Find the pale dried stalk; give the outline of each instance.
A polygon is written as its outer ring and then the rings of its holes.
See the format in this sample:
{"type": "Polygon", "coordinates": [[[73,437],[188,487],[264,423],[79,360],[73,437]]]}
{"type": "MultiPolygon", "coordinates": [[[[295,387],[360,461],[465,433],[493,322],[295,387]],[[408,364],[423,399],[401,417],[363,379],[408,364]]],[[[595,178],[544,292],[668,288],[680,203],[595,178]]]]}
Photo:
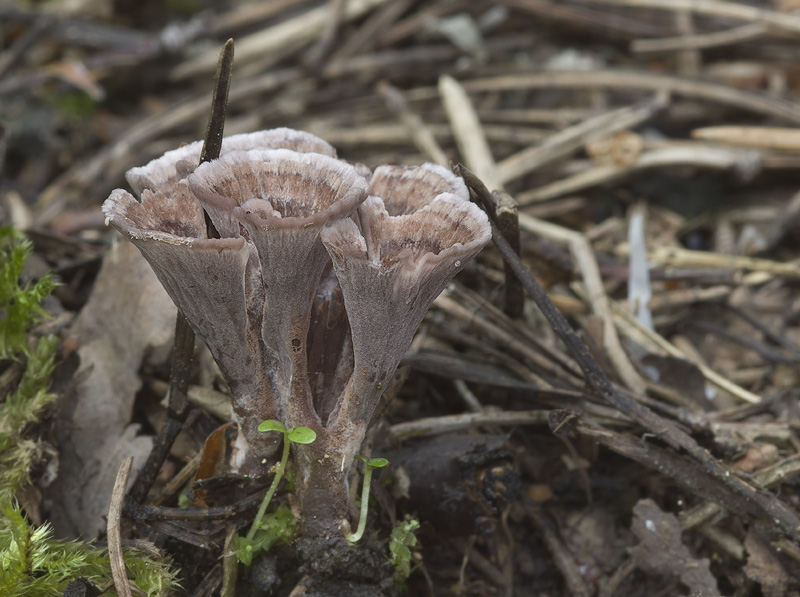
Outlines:
{"type": "Polygon", "coordinates": [[[412,112],[402,94],[398,89],[385,82],[378,84],[378,91],[388,106],[400,119],[406,134],[421,153],[434,162],[446,167],[449,165],[449,160],[441,147],[436,140],[434,134],[418,114],[412,112]]]}
{"type": "MultiPolygon", "coordinates": [[[[604,71],[556,71],[507,75],[462,81],[462,85],[469,93],[556,87],[573,88],[606,88],[610,89],[663,91],[687,97],[720,103],[741,109],[782,119],[795,123],[800,123],[800,107],[791,102],[770,97],[766,95],[740,90],[721,84],[704,82],[682,77],[635,71],[608,70],[604,71]]],[[[409,93],[408,98],[414,97],[429,99],[435,96],[434,89],[427,88],[417,90],[413,96],[409,93]]]]}
{"type": "MultiPolygon", "coordinates": [[[[237,39],[237,63],[240,67],[257,60],[265,68],[287,53],[301,48],[313,41],[323,30],[330,17],[331,6],[323,5],[306,11],[276,25],[237,39]]],[[[215,51],[207,51],[194,59],[181,63],[170,74],[170,78],[175,81],[182,81],[200,74],[212,72],[216,65],[217,56],[215,51]]],[[[349,0],[344,12],[343,22],[348,22],[358,18],[388,0],[349,0]]]]}
{"type": "Polygon", "coordinates": [[[785,150],[795,152],[800,151],[800,129],[794,129],[774,127],[736,126],[714,126],[692,130],[692,138],[753,148],[785,150]]]}
{"type": "Polygon", "coordinates": [[[726,30],[707,33],[656,39],[646,39],[636,40],[631,43],[631,51],[639,53],[678,51],[688,49],[704,49],[736,44],[763,36],[768,30],[767,24],[761,22],[757,22],[726,30]]]}
{"type": "Polygon", "coordinates": [[[230,524],[227,530],[223,551],[223,573],[222,586],[220,590],[220,597],[234,597],[235,593],[238,574],[238,567],[239,561],[236,553],[235,540],[238,534],[238,530],[234,524],[230,524]]]}
{"type": "Polygon", "coordinates": [[[334,59],[355,55],[361,53],[366,53],[374,47],[381,34],[387,30],[389,26],[396,22],[400,17],[413,4],[414,0],[395,0],[373,12],[359,28],[356,32],[348,36],[334,55],[334,59]]]}
{"type": "Polygon", "coordinates": [[[533,108],[519,109],[506,109],[478,108],[478,114],[483,122],[499,122],[533,124],[549,124],[556,127],[561,127],[590,118],[595,114],[595,110],[580,108],[566,108],[542,109],[533,108]]]}
{"type": "Polygon", "coordinates": [[[648,303],[648,308],[653,312],[662,311],[684,307],[693,304],[705,302],[724,301],[731,293],[731,287],[722,285],[705,288],[696,287],[667,291],[653,295],[648,303]]]}
{"type": "Polygon", "coordinates": [[[667,99],[662,93],[655,98],[642,104],[617,109],[589,118],[575,125],[558,132],[540,143],[520,151],[497,163],[498,178],[505,183],[521,177],[580,149],[588,140],[606,137],[620,131],[635,127],[648,119],[667,104],[667,99]]]}
{"type": "Polygon", "coordinates": [[[301,4],[310,3],[309,0],[271,0],[270,2],[258,3],[247,3],[233,8],[218,17],[212,25],[211,35],[216,36],[231,32],[243,27],[251,26],[255,23],[267,20],[290,8],[298,9],[301,4]]]}
{"type": "Polygon", "coordinates": [[[533,410],[531,411],[501,411],[475,412],[420,419],[394,425],[388,429],[389,436],[392,441],[398,442],[417,437],[455,432],[479,426],[544,425],[548,423],[549,410],[533,410]]]}
{"type": "MultiPolygon", "coordinates": [[[[678,52],[677,57],[677,66],[678,74],[689,77],[696,77],[699,75],[702,63],[702,55],[698,50],[690,47],[686,47],[678,52]]],[[[695,33],[694,20],[691,12],[686,10],[682,10],[674,13],[673,18],[677,31],[684,36],[689,36],[695,33]]]]}
{"type": "MultiPolygon", "coordinates": [[[[652,263],[664,266],[687,267],[701,267],[725,269],[743,270],[793,279],[800,279],[800,266],[794,262],[783,263],[765,259],[700,251],[695,251],[674,247],[658,247],[648,252],[648,260],[652,263]]],[[[627,244],[622,244],[617,248],[616,253],[621,256],[627,256],[628,252],[627,244]]]]}
{"type": "Polygon", "coordinates": [[[517,195],[521,207],[534,203],[544,201],[612,181],[628,175],[633,172],[651,168],[681,165],[719,169],[736,169],[745,180],[752,177],[761,167],[761,155],[754,151],[680,142],[674,143],[644,152],[632,163],[626,166],[610,165],[595,166],[550,184],[517,195]]]}
{"type": "Polygon", "coordinates": [[[667,2],[660,0],[585,0],[590,3],[597,4],[645,8],[674,11],[689,11],[694,13],[751,22],[760,22],[768,25],[776,29],[800,33],[800,17],[789,13],[763,9],[743,4],[717,0],[671,0],[667,2]]]}
{"type": "Polygon", "coordinates": [[[452,77],[445,75],[439,78],[439,90],[460,152],[469,168],[473,170],[490,190],[503,190],[502,180],[499,176],[496,165],[481,125],[471,101],[462,86],[452,77]]]}
{"type": "Polygon", "coordinates": [[[133,461],[132,455],[120,464],[117,474],[112,494],[107,520],[107,533],[109,557],[113,580],[116,590],[121,597],[132,597],[130,582],[128,578],[124,561],[120,527],[126,488],[133,461]]]}
{"type": "MultiPolygon", "coordinates": [[[[432,123],[428,124],[420,122],[420,128],[408,130],[414,119],[412,113],[412,119],[407,122],[400,116],[404,120],[401,124],[387,123],[365,124],[356,129],[340,126],[342,115],[337,115],[330,119],[310,121],[304,126],[304,130],[325,138],[338,147],[351,147],[362,148],[367,145],[376,146],[403,146],[410,138],[421,153],[435,162],[449,167],[449,160],[439,144],[439,140],[446,143],[453,142],[453,131],[449,124],[432,123]],[[433,145],[425,137],[429,134],[433,136],[433,145]]],[[[506,125],[486,125],[482,127],[489,141],[512,142],[523,144],[537,144],[547,137],[547,132],[529,127],[506,125]]]]}

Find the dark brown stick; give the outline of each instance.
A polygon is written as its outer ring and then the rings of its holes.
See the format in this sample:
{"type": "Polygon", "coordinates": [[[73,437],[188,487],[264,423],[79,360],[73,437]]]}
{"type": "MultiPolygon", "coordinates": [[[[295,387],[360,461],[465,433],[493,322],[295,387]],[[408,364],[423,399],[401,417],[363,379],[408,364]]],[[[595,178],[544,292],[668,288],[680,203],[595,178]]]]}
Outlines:
{"type": "MultiPolygon", "coordinates": [[[[497,224],[503,235],[509,242],[515,252],[519,255],[521,251],[521,241],[517,203],[510,195],[502,191],[493,191],[492,196],[492,207],[497,224]]],[[[524,290],[519,280],[515,275],[508,264],[504,263],[505,282],[504,311],[510,318],[517,318],[522,316],[524,305],[524,290]]]]}
{"type": "MultiPolygon", "coordinates": [[[[196,336],[180,310],[176,317],[175,335],[169,395],[168,418],[163,425],[145,464],[140,471],[129,494],[130,499],[137,504],[143,503],[177,436],[188,413],[187,393],[192,364],[196,336]]],[[[200,163],[208,162],[219,157],[221,149],[225,120],[226,109],[231,80],[234,50],[233,40],[228,40],[221,52],[215,79],[211,110],[209,116],[200,163]]],[[[209,217],[204,211],[208,238],[220,238],[209,217]]]]}
{"type": "Polygon", "coordinates": [[[221,150],[229,91],[231,82],[234,53],[234,41],[230,38],[224,46],[220,54],[217,70],[215,75],[211,109],[207,125],[203,148],[201,154],[200,163],[208,162],[219,157],[221,150]]]}

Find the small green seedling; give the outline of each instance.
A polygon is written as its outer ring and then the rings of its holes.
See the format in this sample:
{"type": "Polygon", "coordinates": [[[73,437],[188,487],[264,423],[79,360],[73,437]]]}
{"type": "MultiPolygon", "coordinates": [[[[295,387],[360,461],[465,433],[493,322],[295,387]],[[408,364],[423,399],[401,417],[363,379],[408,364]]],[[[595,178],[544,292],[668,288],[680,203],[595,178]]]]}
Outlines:
{"type": "Polygon", "coordinates": [[[413,519],[400,522],[392,531],[389,544],[391,561],[395,568],[397,573],[397,578],[403,581],[409,576],[411,571],[410,564],[412,557],[411,548],[417,545],[417,541],[414,531],[420,527],[418,520],[413,519]]]}
{"type": "Polygon", "coordinates": [[[240,561],[246,565],[250,565],[254,556],[262,550],[270,547],[275,541],[255,540],[256,532],[263,529],[262,521],[265,515],[268,506],[283,476],[292,443],[307,444],[314,443],[317,434],[311,429],[306,427],[300,427],[287,429],[282,423],[274,420],[265,420],[258,427],[259,432],[278,431],[284,435],[284,443],[282,456],[271,485],[261,504],[253,523],[246,537],[236,537],[236,552],[240,561]]]}
{"type": "MultiPolygon", "coordinates": [[[[296,538],[298,523],[288,505],[280,505],[273,511],[269,512],[263,517],[258,530],[253,539],[252,549],[247,551],[247,556],[251,557],[262,552],[268,552],[274,544],[285,543],[290,543],[296,538]]],[[[247,566],[252,562],[242,560],[247,566]]]]}
{"type": "Polygon", "coordinates": [[[370,486],[371,482],[372,470],[375,468],[381,468],[389,465],[389,461],[384,458],[378,458],[367,460],[357,455],[355,458],[365,462],[366,468],[363,481],[361,503],[359,524],[355,533],[350,533],[346,535],[347,542],[356,543],[362,537],[366,527],[370,486]]]}

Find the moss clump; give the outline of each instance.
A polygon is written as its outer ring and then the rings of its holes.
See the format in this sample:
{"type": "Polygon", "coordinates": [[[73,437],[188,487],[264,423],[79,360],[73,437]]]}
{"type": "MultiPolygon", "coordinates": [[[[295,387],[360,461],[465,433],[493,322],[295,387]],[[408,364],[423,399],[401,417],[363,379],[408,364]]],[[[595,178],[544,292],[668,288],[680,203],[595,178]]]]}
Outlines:
{"type": "Polygon", "coordinates": [[[49,379],[54,365],[57,338],[43,338],[35,346],[28,356],[27,365],[17,388],[6,396],[5,400],[0,407],[0,503],[9,503],[17,492],[30,481],[30,470],[38,458],[40,447],[37,441],[27,436],[32,423],[36,423],[44,410],[56,397],[48,391],[49,379]]]}
{"type": "Polygon", "coordinates": [[[54,287],[52,277],[47,275],[34,284],[20,285],[19,281],[31,251],[31,244],[10,227],[0,228],[0,372],[12,377],[12,373],[21,370],[21,378],[5,396],[0,396],[0,503],[8,504],[20,488],[30,481],[30,471],[39,449],[37,442],[28,437],[31,426],[39,420],[46,407],[56,399],[48,390],[50,378],[55,362],[57,339],[53,337],[41,338],[37,341],[29,343],[27,338],[30,328],[45,315],[41,303],[54,287]]]}
{"type": "Polygon", "coordinates": [[[46,315],[41,303],[52,291],[55,285],[49,273],[34,284],[20,285],[20,280],[31,251],[31,243],[22,237],[11,227],[0,227],[0,361],[9,359],[17,360],[28,355],[30,351],[26,339],[27,332],[36,320],[46,315]]]}
{"type": "Polygon", "coordinates": [[[11,597],[56,595],[65,588],[69,581],[80,576],[92,581],[104,581],[109,575],[110,566],[107,555],[81,542],[66,542],[53,539],[51,527],[47,524],[36,528],[23,515],[16,503],[5,502],[0,505],[2,516],[0,526],[0,594],[11,597]]]}
{"type": "MultiPolygon", "coordinates": [[[[0,503],[0,595],[7,597],[45,597],[61,595],[69,582],[79,577],[97,586],[106,586],[110,580],[110,566],[108,553],[82,541],[63,541],[52,538],[52,529],[47,523],[37,528],[24,517],[17,503],[0,503]]],[[[176,576],[165,560],[155,555],[137,550],[126,550],[125,558],[128,575],[142,592],[151,597],[166,595],[177,587],[176,576]]]]}
{"type": "MultiPolygon", "coordinates": [[[[57,540],[52,537],[52,527],[46,523],[37,527],[26,518],[15,498],[16,493],[30,482],[30,471],[40,452],[40,445],[34,433],[34,425],[39,422],[45,410],[57,397],[49,391],[50,377],[54,367],[58,340],[54,337],[43,337],[32,343],[28,338],[32,326],[46,314],[40,304],[55,287],[51,276],[47,275],[34,284],[21,285],[19,281],[31,251],[31,244],[8,226],[0,229],[0,392],[5,392],[0,397],[0,594],[4,597],[40,597],[62,595],[70,581],[78,578],[103,587],[112,582],[108,553],[86,542],[57,540]]],[[[149,552],[127,549],[124,554],[128,575],[142,593],[153,597],[166,595],[177,587],[176,574],[164,558],[149,552]]],[[[112,588],[106,595],[116,595],[112,588]]]]}
{"type": "Polygon", "coordinates": [[[417,540],[414,533],[420,526],[418,521],[414,519],[410,519],[402,521],[392,530],[389,547],[390,551],[390,559],[395,568],[396,573],[395,578],[397,583],[402,585],[409,576],[411,572],[411,564],[413,557],[411,549],[416,546],[417,540]]]}

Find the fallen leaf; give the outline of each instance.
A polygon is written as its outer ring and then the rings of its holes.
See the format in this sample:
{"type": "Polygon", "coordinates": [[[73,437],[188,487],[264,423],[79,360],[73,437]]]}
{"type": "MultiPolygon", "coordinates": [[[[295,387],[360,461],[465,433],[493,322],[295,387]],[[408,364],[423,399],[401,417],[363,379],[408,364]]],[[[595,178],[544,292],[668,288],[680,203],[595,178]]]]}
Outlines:
{"type": "Polygon", "coordinates": [[[716,580],[709,570],[709,559],[695,559],[681,540],[680,523],[675,515],[663,512],[651,499],[642,499],[634,508],[634,518],[632,524],[632,531],[641,541],[638,545],[628,549],[639,568],[647,572],[654,572],[658,574],[671,574],[678,577],[695,595],[720,595],[716,580]]]}
{"type": "Polygon", "coordinates": [[[111,493],[119,463],[129,456],[134,455],[133,480],[152,447],[152,437],[139,435],[139,425],[130,423],[136,393],[141,385],[139,371],[146,357],[156,355],[164,361],[172,343],[176,308],[137,249],[126,241],[106,256],[89,300],[69,332],[77,342],[80,368],[75,378],[80,380],[73,395],[68,398],[62,410],[70,419],[62,421],[61,466],[58,479],[49,493],[60,498],[54,505],[51,519],[59,535],[92,539],[104,530],[111,493]]]}
{"type": "Polygon", "coordinates": [[[758,537],[754,531],[750,529],[745,540],[744,545],[748,553],[748,559],[743,571],[750,580],[760,583],[764,597],[780,597],[786,595],[790,577],[774,553],[767,544],[758,537]]]}

